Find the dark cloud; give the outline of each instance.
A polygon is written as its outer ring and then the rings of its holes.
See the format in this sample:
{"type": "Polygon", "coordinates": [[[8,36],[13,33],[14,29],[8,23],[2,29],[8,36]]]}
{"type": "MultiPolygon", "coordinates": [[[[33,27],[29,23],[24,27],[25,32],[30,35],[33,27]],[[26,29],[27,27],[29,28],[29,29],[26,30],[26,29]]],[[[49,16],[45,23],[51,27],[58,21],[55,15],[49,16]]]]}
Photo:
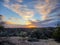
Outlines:
{"type": "Polygon", "coordinates": [[[32,20],[31,23],[37,27],[56,27],[57,26],[56,23],[57,25],[57,20],[53,19],[47,19],[47,20],[34,22],[32,20]]]}
{"type": "Polygon", "coordinates": [[[60,7],[58,6],[50,12],[50,14],[55,13],[56,13],[60,12],[60,7]]]}
{"type": "Polygon", "coordinates": [[[60,0],[56,0],[58,1],[59,4],[60,2],[60,0]]]}

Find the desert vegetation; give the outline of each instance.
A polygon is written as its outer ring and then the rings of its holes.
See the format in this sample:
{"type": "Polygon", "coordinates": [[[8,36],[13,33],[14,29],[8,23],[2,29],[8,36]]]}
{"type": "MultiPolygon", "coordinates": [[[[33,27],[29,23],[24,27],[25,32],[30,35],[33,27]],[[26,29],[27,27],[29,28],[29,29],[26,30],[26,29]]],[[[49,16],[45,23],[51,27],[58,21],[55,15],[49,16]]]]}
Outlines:
{"type": "Polygon", "coordinates": [[[55,39],[56,41],[60,41],[60,27],[55,27],[55,28],[52,28],[52,27],[49,28],[49,27],[48,28],[32,28],[32,29],[28,29],[28,28],[17,28],[18,29],[14,28],[14,29],[9,29],[9,28],[6,28],[6,29],[2,27],[0,27],[0,37],[14,37],[15,36],[15,37],[22,37],[22,38],[27,38],[28,41],[34,41],[35,40],[35,41],[38,41],[39,39],[55,39]],[[3,28],[3,29],[2,28],[3,28]],[[2,29],[2,30],[1,30],[2,29]]]}

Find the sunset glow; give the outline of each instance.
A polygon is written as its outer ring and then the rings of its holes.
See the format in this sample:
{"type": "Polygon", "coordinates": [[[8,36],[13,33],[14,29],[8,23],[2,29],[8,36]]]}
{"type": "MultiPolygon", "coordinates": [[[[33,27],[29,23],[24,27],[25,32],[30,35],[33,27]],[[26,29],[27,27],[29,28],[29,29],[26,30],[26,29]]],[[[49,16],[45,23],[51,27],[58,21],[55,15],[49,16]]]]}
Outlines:
{"type": "Polygon", "coordinates": [[[0,0],[0,15],[4,16],[4,18],[3,18],[5,23],[8,24],[16,25],[20,25],[21,28],[21,24],[24,28],[25,26],[29,28],[39,27],[43,26],[42,27],[46,26],[49,27],[51,26],[54,27],[57,19],[57,15],[60,14],[60,7],[59,9],[60,5],[60,2],[59,4],[60,0],[52,0],[54,1],[50,0],[0,0]],[[52,20],[48,23],[49,22],[45,20],[52,20]],[[57,10],[57,8],[58,8],[58,9],[57,10]],[[52,17],[53,17],[53,18],[52,19],[52,17]],[[45,23],[45,24],[44,25],[44,23],[45,23]]]}

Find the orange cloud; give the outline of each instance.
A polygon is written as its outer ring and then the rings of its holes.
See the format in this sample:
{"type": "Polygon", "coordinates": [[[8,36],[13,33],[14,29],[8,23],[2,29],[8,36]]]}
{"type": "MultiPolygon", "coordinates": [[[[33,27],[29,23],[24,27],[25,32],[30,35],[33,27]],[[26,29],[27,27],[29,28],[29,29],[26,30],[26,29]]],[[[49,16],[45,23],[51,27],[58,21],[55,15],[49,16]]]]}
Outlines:
{"type": "Polygon", "coordinates": [[[25,20],[18,18],[16,18],[12,17],[8,19],[6,23],[7,24],[16,24],[19,25],[17,24],[22,25],[30,25],[32,23],[30,21],[26,20],[25,20]]]}
{"type": "Polygon", "coordinates": [[[26,28],[36,28],[36,26],[32,24],[31,25],[27,25],[26,28]]]}
{"type": "Polygon", "coordinates": [[[6,21],[5,24],[17,24],[14,22],[6,21]]]}
{"type": "Polygon", "coordinates": [[[25,24],[26,25],[30,25],[32,23],[30,21],[26,21],[25,24]]]}
{"type": "Polygon", "coordinates": [[[47,4],[51,1],[49,0],[45,0],[47,4]]]}
{"type": "Polygon", "coordinates": [[[6,23],[5,27],[8,28],[6,27],[13,28],[36,28],[36,27],[31,21],[27,21],[26,20],[25,25],[22,25],[15,22],[10,21],[6,21],[6,23]]]}
{"type": "Polygon", "coordinates": [[[21,21],[21,19],[12,17],[10,18],[7,20],[6,19],[6,24],[22,24],[21,21]]]}
{"type": "Polygon", "coordinates": [[[38,27],[34,25],[36,24],[31,23],[35,21],[36,23],[35,19],[34,21],[27,21],[26,24],[27,24],[25,28],[35,28],[38,27]]]}

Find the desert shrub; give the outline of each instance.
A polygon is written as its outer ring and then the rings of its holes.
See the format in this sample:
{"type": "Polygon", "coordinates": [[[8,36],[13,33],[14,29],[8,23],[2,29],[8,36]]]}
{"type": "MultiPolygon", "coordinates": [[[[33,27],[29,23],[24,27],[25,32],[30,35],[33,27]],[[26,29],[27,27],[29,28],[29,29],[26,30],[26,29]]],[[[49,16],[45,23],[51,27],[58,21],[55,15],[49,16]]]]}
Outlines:
{"type": "Polygon", "coordinates": [[[60,27],[56,27],[55,31],[53,33],[53,37],[55,40],[56,41],[60,42],[60,27]]]}

